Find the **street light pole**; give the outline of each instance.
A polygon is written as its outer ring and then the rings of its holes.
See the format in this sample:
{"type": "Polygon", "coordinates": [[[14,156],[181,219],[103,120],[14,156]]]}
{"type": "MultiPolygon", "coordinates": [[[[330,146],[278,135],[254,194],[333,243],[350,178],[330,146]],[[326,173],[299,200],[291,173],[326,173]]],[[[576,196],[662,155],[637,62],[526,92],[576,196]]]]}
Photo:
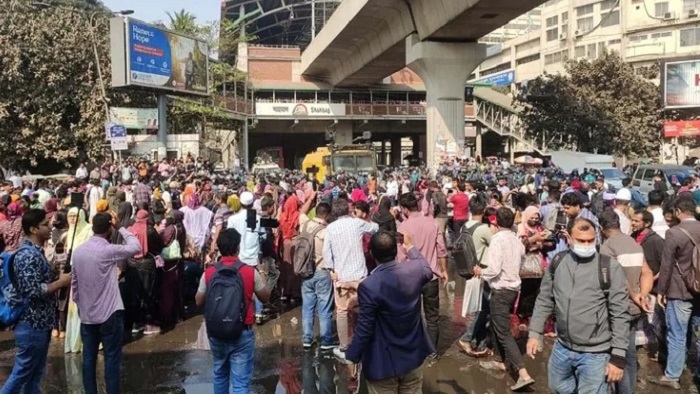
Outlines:
{"type": "Polygon", "coordinates": [[[110,119],[109,106],[108,99],[106,93],[106,89],[104,85],[104,80],[102,74],[96,37],[96,26],[93,22],[97,12],[94,12],[90,15],[89,22],[92,38],[92,43],[95,60],[95,64],[99,81],[101,91],[102,99],[105,106],[106,120],[108,123],[110,119]]]}

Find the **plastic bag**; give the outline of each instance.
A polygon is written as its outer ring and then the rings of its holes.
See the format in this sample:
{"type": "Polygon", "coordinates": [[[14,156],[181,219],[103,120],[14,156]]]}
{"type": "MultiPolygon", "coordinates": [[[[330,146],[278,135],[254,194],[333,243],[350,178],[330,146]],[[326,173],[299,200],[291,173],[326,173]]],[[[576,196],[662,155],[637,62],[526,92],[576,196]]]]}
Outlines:
{"type": "Polygon", "coordinates": [[[482,301],[482,295],[483,283],[480,278],[473,278],[466,281],[465,286],[465,290],[462,308],[462,314],[465,318],[468,315],[479,312],[481,311],[482,301]]]}

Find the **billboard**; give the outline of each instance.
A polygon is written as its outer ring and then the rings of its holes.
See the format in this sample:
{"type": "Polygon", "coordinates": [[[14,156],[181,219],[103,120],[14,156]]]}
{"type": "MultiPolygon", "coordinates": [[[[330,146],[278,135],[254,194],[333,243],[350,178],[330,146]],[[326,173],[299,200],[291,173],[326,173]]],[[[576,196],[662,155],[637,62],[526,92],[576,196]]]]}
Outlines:
{"type": "Polygon", "coordinates": [[[282,116],[305,117],[333,117],[346,115],[346,108],[344,104],[327,104],[323,103],[319,104],[309,103],[281,103],[257,102],[255,105],[255,113],[259,116],[282,116]]]}
{"type": "Polygon", "coordinates": [[[516,71],[512,70],[505,71],[489,75],[485,77],[475,80],[468,82],[471,83],[475,83],[488,85],[495,86],[506,86],[515,83],[515,72],[516,71]]]}
{"type": "Polygon", "coordinates": [[[157,108],[149,108],[147,109],[135,108],[112,107],[109,109],[110,113],[110,121],[114,123],[122,125],[130,129],[158,129],[158,113],[157,108]]]}
{"type": "Polygon", "coordinates": [[[700,120],[691,120],[689,121],[666,121],[664,124],[664,137],[668,138],[683,137],[691,137],[700,136],[700,120]]]}
{"type": "Polygon", "coordinates": [[[668,109],[679,108],[683,108],[700,107],[700,58],[693,60],[689,60],[666,62],[663,68],[662,82],[664,107],[668,109]]]}
{"type": "Polygon", "coordinates": [[[112,87],[135,86],[188,94],[208,95],[208,45],[203,41],[129,18],[118,17],[110,19],[110,42],[112,62],[112,87]]]}

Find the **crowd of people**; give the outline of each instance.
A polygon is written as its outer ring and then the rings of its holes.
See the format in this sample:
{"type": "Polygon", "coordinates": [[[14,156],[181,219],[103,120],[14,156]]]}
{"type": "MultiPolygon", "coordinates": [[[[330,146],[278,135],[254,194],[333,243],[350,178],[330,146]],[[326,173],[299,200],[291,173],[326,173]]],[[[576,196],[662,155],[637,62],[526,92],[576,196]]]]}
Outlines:
{"type": "Polygon", "coordinates": [[[122,341],[170,330],[201,307],[205,316],[200,334],[214,359],[214,392],[247,392],[251,384],[255,346],[254,325],[263,324],[277,305],[302,305],[302,347],[327,352],[348,365],[355,380],[361,368],[371,392],[420,392],[423,370],[440,359],[440,299],[456,271],[451,255],[458,243],[472,243],[477,261],[466,277],[463,314],[469,325],[457,344],[470,357],[483,358],[480,368],[511,373],[516,392],[535,383],[525,366],[516,340],[528,336],[527,355],[534,358],[543,349],[543,337],[556,338],[548,369],[548,385],[554,393],[606,393],[610,383],[622,394],[636,391],[637,346],[644,344],[651,357],[665,363],[664,375],[649,382],[680,390],[679,377],[685,368],[688,333],[700,328],[700,309],[693,308],[698,297],[683,279],[692,273],[699,233],[700,180],[694,175],[670,191],[661,178],[646,199],[628,185],[616,191],[594,170],[570,174],[479,159],[446,162],[432,175],[422,168],[395,168],[363,174],[337,173],[323,181],[297,171],[284,170],[263,174],[216,172],[208,162],[188,156],[183,160],[106,162],[90,169],[82,163],[73,177],[62,181],[10,179],[0,189],[0,249],[12,253],[13,285],[28,304],[14,328],[17,353],[14,369],[1,393],[38,390],[51,339],[64,342],[64,352],[83,352],[83,377],[86,393],[97,393],[96,368],[98,348],[104,351],[107,393],[118,393],[122,341]],[[478,310],[465,308],[477,285],[478,310]],[[320,339],[314,340],[315,318],[319,321],[320,339]]]}

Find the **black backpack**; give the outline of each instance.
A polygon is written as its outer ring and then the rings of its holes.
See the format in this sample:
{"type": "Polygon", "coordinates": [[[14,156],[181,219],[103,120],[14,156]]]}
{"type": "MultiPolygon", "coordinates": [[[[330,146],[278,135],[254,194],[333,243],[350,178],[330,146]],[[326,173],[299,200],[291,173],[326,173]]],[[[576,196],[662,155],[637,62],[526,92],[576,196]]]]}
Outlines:
{"type": "Polygon", "coordinates": [[[473,271],[474,267],[481,261],[485,248],[482,252],[480,256],[477,256],[473,239],[474,230],[486,223],[477,223],[463,230],[453,246],[452,251],[452,256],[454,260],[458,275],[463,278],[470,279],[474,276],[473,271]]]}
{"type": "Polygon", "coordinates": [[[227,266],[218,261],[215,266],[215,272],[207,286],[204,314],[208,336],[223,340],[235,340],[239,338],[245,328],[246,305],[243,280],[239,270],[244,264],[239,261],[232,266],[227,266]]]}
{"type": "Polygon", "coordinates": [[[295,239],[292,254],[292,258],[294,273],[302,279],[309,278],[315,274],[316,267],[315,260],[316,256],[315,249],[315,238],[318,233],[326,227],[325,225],[319,225],[314,231],[310,232],[308,230],[308,222],[299,236],[295,239]]]}
{"type": "MultiPolygon", "coordinates": [[[[606,255],[599,255],[598,262],[598,269],[599,273],[598,277],[601,290],[603,291],[606,297],[607,297],[610,286],[610,272],[611,258],[606,255]]],[[[549,267],[550,272],[552,277],[552,282],[554,279],[555,271],[560,264],[563,259],[570,251],[563,251],[555,255],[549,267]]]]}
{"type": "Polygon", "coordinates": [[[603,197],[604,191],[600,191],[592,195],[591,200],[590,208],[591,212],[595,215],[598,216],[604,212],[605,208],[605,206],[603,197]]]}

